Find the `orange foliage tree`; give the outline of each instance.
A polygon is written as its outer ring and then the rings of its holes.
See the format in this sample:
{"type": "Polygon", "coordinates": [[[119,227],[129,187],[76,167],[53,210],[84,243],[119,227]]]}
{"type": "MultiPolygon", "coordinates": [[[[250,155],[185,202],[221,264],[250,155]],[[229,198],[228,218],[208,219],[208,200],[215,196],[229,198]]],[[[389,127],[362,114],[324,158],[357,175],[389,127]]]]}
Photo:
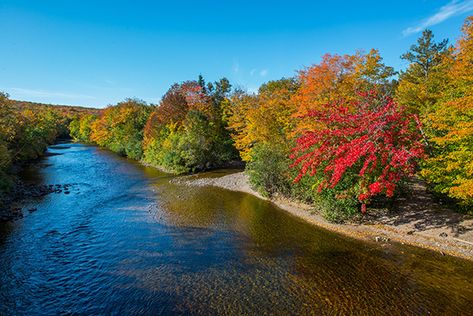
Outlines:
{"type": "MultiPolygon", "coordinates": [[[[384,65],[378,51],[373,48],[367,55],[359,52],[354,55],[335,55],[327,54],[323,56],[320,63],[299,72],[300,87],[294,96],[293,101],[297,106],[297,110],[295,116],[303,118],[312,110],[316,110],[328,103],[335,102],[342,99],[349,103],[358,99],[358,92],[372,90],[376,90],[380,93],[385,94],[391,94],[392,84],[390,79],[395,73],[392,67],[384,65]]],[[[312,120],[304,119],[300,119],[297,124],[296,134],[302,133],[306,130],[311,130],[321,124],[312,120]]]]}

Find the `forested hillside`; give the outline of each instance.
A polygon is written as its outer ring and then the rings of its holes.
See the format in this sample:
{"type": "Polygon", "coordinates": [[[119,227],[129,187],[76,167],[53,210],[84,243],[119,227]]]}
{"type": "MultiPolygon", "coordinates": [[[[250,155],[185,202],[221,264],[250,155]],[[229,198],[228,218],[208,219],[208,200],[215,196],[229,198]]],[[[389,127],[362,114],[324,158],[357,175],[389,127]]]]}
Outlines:
{"type": "Polygon", "coordinates": [[[45,104],[21,101],[10,100],[7,94],[0,93],[0,192],[8,191],[12,184],[11,166],[14,164],[20,164],[26,161],[38,158],[43,154],[49,144],[53,144],[58,138],[70,138],[69,125],[76,118],[88,114],[98,114],[100,110],[91,108],[66,106],[45,104]]]}

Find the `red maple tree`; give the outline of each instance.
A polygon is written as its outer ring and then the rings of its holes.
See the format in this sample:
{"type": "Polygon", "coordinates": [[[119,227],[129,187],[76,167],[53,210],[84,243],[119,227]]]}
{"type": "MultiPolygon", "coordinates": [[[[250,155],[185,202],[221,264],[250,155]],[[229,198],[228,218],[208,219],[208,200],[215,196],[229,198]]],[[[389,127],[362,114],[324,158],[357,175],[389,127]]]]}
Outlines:
{"type": "MultiPolygon", "coordinates": [[[[291,157],[294,161],[291,167],[299,166],[300,170],[295,182],[299,181],[305,174],[321,176],[322,180],[318,189],[335,188],[345,175],[349,172],[354,176],[353,184],[358,200],[362,203],[361,210],[364,215],[366,211],[366,205],[373,196],[384,193],[387,197],[392,197],[399,181],[404,177],[414,173],[417,159],[423,156],[424,149],[419,130],[419,121],[413,116],[406,113],[403,107],[397,104],[389,97],[381,96],[372,91],[366,93],[362,93],[357,101],[346,102],[342,101],[329,103],[317,110],[311,111],[304,117],[314,119],[317,123],[318,129],[307,132],[298,138],[296,146],[291,157]]],[[[343,196],[344,192],[340,192],[339,196],[343,196]]]]}

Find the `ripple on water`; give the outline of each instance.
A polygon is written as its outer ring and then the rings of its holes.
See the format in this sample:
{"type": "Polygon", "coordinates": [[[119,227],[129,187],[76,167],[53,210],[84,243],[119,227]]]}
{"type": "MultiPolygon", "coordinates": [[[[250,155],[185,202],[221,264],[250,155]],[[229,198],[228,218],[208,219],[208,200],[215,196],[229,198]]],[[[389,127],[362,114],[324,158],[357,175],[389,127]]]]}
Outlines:
{"type": "Polygon", "coordinates": [[[97,148],[73,143],[53,147],[52,151],[62,154],[44,158],[43,165],[30,170],[32,180],[54,184],[76,183],[77,194],[54,194],[35,202],[36,212],[26,215],[22,221],[0,225],[0,315],[21,314],[222,314],[226,315],[247,314],[360,314],[416,315],[429,314],[469,314],[473,301],[473,264],[463,260],[441,256],[425,250],[394,244],[388,248],[358,242],[311,226],[266,202],[246,194],[205,187],[197,188],[183,187],[169,181],[172,177],[97,148]]]}

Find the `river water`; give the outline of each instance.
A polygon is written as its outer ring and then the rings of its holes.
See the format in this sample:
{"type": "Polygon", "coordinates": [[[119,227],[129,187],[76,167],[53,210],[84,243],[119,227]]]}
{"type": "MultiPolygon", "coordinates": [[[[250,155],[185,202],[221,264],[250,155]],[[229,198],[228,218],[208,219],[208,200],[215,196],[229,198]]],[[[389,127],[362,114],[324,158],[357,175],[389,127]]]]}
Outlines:
{"type": "Polygon", "coordinates": [[[215,188],[189,188],[170,183],[171,176],[95,147],[79,144],[63,144],[50,147],[48,156],[25,172],[25,180],[48,184],[70,184],[70,193],[55,193],[26,205],[24,209],[37,208],[17,222],[0,224],[0,315],[75,314],[166,314],[285,315],[306,314],[413,315],[438,314],[457,315],[473,313],[473,263],[408,246],[396,245],[384,246],[357,241],[311,226],[279,209],[270,203],[246,194],[215,188]]]}

